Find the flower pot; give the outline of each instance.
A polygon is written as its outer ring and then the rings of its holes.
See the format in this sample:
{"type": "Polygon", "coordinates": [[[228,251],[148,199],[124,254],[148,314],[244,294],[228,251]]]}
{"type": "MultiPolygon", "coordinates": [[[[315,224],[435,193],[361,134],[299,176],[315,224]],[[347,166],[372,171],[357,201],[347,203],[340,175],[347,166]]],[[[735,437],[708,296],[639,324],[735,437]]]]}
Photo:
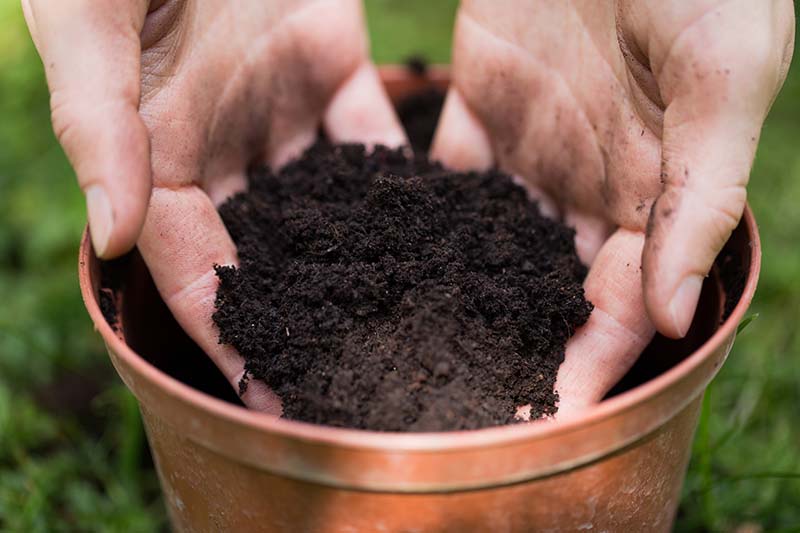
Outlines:
{"type": "MultiPolygon", "coordinates": [[[[138,400],[172,524],[179,531],[394,532],[539,531],[668,531],[672,527],[704,390],[729,354],[738,325],[754,296],[760,263],[760,246],[755,222],[749,208],[726,247],[725,260],[746,275],[743,293],[727,319],[720,321],[728,295],[717,269],[707,278],[694,324],[688,336],[679,342],[658,338],[608,398],[579,417],[560,422],[539,422],[473,431],[443,433],[395,434],[333,428],[296,422],[246,410],[213,365],[181,331],[158,296],[141,258],[134,254],[119,270],[124,287],[112,297],[119,314],[119,327],[111,328],[100,311],[101,267],[85,235],[80,250],[80,282],[87,309],[103,339],[119,375],[138,400]]],[[[399,68],[385,68],[382,74],[393,99],[430,83],[399,68]]],[[[446,86],[446,70],[432,70],[433,83],[446,86]]]]}

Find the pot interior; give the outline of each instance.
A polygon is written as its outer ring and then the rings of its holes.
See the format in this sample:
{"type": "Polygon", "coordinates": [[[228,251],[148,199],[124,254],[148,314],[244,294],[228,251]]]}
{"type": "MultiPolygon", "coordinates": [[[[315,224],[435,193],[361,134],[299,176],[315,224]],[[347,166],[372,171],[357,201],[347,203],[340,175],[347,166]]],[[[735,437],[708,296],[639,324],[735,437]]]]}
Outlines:
{"type": "MultiPolygon", "coordinates": [[[[97,296],[107,317],[109,309],[118,317],[117,332],[134,351],[153,365],[172,377],[205,393],[235,404],[242,405],[236,394],[210,360],[181,329],[158,294],[140,255],[135,250],[126,257],[110,262],[93,261],[92,268],[97,296]]],[[[706,279],[694,321],[687,336],[680,340],[673,340],[657,335],[627,375],[609,392],[608,397],[620,394],[646,382],[678,364],[710,338],[738,302],[749,274],[750,256],[750,242],[745,222],[742,221],[719,257],[711,275],[706,279]]],[[[442,90],[446,85],[446,75],[435,69],[430,79],[410,76],[400,69],[383,71],[389,94],[395,102],[408,94],[434,86],[442,90]]]]}

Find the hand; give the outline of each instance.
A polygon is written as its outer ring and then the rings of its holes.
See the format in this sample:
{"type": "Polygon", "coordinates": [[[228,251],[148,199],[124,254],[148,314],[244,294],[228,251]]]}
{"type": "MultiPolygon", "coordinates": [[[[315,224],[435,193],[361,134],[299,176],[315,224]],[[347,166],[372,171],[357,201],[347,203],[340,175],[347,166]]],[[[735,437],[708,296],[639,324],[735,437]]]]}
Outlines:
{"type": "Polygon", "coordinates": [[[559,416],[565,416],[599,400],[626,373],[657,330],[670,337],[683,337],[691,324],[703,280],[743,213],[749,174],[764,119],[785,78],[793,51],[794,13],[791,0],[629,0],[517,1],[463,0],[458,17],[454,47],[453,82],[434,143],[433,156],[452,166],[484,168],[494,165],[525,180],[545,211],[575,227],[577,251],[591,268],[584,287],[595,308],[589,320],[569,342],[556,386],[560,396],[559,416]]]}
{"type": "MultiPolygon", "coordinates": [[[[218,334],[211,322],[217,281],[212,265],[236,264],[236,250],[214,206],[244,187],[247,166],[263,160],[277,167],[313,142],[322,123],[333,140],[401,145],[406,140],[369,58],[360,0],[146,1],[22,0],[26,19],[44,64],[51,95],[53,127],[76,172],[85,195],[95,253],[106,259],[120,254],[137,244],[161,294],[182,327],[214,361],[235,388],[243,372],[243,360],[231,347],[218,345],[218,334]]],[[[279,408],[265,384],[251,383],[243,399],[250,408],[273,411],[279,408]]]]}

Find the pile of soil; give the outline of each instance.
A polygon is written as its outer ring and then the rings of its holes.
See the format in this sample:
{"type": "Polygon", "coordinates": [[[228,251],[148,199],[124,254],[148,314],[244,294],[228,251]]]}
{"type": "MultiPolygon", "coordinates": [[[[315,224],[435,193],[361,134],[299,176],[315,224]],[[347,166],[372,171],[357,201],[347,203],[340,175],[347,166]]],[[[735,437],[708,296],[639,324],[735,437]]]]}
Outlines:
{"type": "Polygon", "coordinates": [[[538,208],[508,176],[495,172],[465,174],[446,170],[422,156],[408,157],[404,151],[379,147],[369,155],[361,145],[332,146],[322,140],[277,174],[263,168],[250,173],[248,192],[235,195],[219,209],[239,252],[240,267],[217,267],[220,280],[214,320],[220,331],[220,342],[234,346],[247,362],[243,389],[249,379],[261,379],[282,397],[284,417],[334,426],[393,431],[429,431],[471,429],[514,422],[516,408],[530,403],[532,419],[555,413],[558,399],[553,387],[567,339],[587,320],[592,307],[584,298],[582,283],[587,272],[574,251],[574,231],[541,215],[538,208]]]}

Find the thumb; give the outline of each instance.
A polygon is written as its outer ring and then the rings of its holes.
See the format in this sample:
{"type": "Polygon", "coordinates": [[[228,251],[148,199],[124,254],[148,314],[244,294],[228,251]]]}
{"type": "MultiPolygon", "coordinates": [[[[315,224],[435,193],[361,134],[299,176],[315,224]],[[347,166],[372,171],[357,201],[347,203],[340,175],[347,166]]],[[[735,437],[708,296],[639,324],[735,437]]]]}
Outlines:
{"type": "Polygon", "coordinates": [[[715,259],[741,218],[746,203],[746,188],[762,125],[771,104],[784,78],[788,62],[785,42],[779,43],[775,37],[787,33],[776,29],[786,21],[765,7],[743,18],[737,10],[720,9],[718,17],[706,17],[684,33],[674,44],[660,74],[661,80],[678,80],[661,88],[665,103],[662,152],[662,178],[665,188],[651,210],[642,260],[645,303],[650,318],[661,333],[674,338],[684,337],[691,324],[703,282],[715,259]]]}
{"type": "MultiPolygon", "coordinates": [[[[685,336],[692,321],[704,279],[710,270],[715,259],[739,221],[745,207],[747,183],[759,129],[754,125],[721,120],[717,125],[695,125],[672,135],[685,137],[672,146],[677,153],[663,164],[662,174],[666,180],[665,189],[652,208],[642,260],[645,302],[649,315],[660,332],[675,339],[685,336]],[[738,132],[731,136],[730,129],[738,132]]],[[[665,128],[665,145],[669,138],[665,128]]]]}
{"type": "Polygon", "coordinates": [[[150,194],[151,178],[148,132],[138,113],[140,90],[140,34],[148,9],[147,0],[128,2],[92,2],[77,0],[23,0],[23,10],[34,41],[44,64],[50,93],[53,128],[77,175],[78,181],[86,196],[88,216],[93,244],[98,257],[109,258],[122,254],[134,245],[143,224],[150,194]]]}

